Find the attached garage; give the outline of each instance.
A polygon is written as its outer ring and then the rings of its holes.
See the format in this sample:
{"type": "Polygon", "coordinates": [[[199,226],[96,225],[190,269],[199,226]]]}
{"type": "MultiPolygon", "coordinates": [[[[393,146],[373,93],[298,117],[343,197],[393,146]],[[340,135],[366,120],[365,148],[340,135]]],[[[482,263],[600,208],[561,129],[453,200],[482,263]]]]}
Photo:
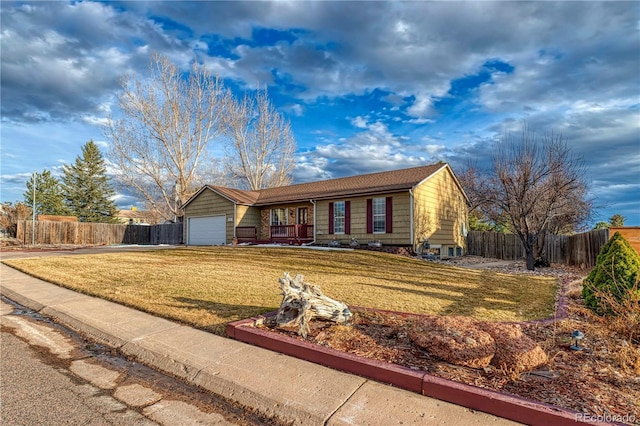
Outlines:
{"type": "Polygon", "coordinates": [[[221,215],[219,216],[193,217],[189,217],[187,226],[188,232],[187,245],[215,245],[226,244],[226,216],[221,215]]]}

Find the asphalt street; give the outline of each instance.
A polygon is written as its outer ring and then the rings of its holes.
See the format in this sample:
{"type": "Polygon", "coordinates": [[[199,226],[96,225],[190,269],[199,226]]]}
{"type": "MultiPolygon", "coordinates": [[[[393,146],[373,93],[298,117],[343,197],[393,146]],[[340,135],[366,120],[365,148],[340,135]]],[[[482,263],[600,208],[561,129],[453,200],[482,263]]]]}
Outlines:
{"type": "Polygon", "coordinates": [[[192,424],[223,425],[247,425],[270,424],[262,419],[208,393],[123,358],[104,347],[83,339],[75,333],[50,322],[45,318],[0,301],[1,320],[0,347],[0,424],[20,426],[54,425],[188,425],[192,424]]]}
{"type": "Polygon", "coordinates": [[[1,411],[3,424],[22,425],[96,425],[153,425],[158,424],[145,418],[125,405],[91,385],[78,381],[66,370],[57,368],[47,364],[23,341],[11,334],[3,332],[1,348],[2,360],[0,392],[2,398],[1,411]]]}

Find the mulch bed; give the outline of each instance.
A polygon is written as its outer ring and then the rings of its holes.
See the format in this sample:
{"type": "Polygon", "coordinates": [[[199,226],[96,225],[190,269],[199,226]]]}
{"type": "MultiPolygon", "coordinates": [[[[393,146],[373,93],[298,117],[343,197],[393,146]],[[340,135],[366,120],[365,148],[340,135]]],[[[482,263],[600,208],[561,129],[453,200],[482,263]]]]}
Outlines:
{"type": "MultiPolygon", "coordinates": [[[[368,358],[399,365],[428,373],[435,376],[523,397],[594,416],[615,416],[631,423],[640,424],[640,343],[628,341],[611,331],[604,320],[592,314],[583,304],[578,294],[566,299],[566,318],[553,321],[541,321],[521,324],[522,332],[538,344],[547,354],[549,363],[530,373],[503,370],[492,365],[484,368],[473,368],[450,364],[433,356],[415,344],[410,337],[412,326],[420,316],[377,311],[361,310],[355,312],[351,327],[319,321],[312,321],[310,332],[305,340],[294,331],[276,328],[273,319],[265,321],[261,328],[290,337],[368,358]],[[586,336],[582,343],[583,351],[571,350],[571,333],[575,330],[582,330],[586,336]]],[[[565,272],[561,274],[562,287],[566,289],[566,281],[576,278],[575,274],[565,272]]]]}

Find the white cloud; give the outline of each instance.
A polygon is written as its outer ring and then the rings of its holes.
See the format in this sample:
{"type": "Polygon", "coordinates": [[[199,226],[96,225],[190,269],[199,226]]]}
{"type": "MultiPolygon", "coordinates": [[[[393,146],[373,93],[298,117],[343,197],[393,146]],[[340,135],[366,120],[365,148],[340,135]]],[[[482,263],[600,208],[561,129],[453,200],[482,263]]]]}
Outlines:
{"type": "Polygon", "coordinates": [[[289,108],[292,114],[298,117],[300,117],[304,115],[305,107],[300,104],[294,104],[289,108]]]}
{"type": "MultiPolygon", "coordinates": [[[[436,157],[461,161],[470,154],[484,162],[488,156],[486,143],[506,129],[518,130],[524,119],[534,129],[560,131],[589,163],[591,173],[604,176],[602,185],[624,192],[623,184],[637,178],[639,125],[638,104],[638,20],[640,4],[632,2],[377,2],[373,8],[359,2],[131,2],[121,4],[92,2],[34,2],[28,5],[2,1],[2,140],[12,151],[3,150],[3,171],[20,170],[29,154],[50,149],[37,168],[50,167],[54,158],[73,159],[87,139],[95,138],[113,104],[120,74],[146,71],[150,51],[158,51],[185,69],[195,57],[204,62],[212,72],[231,80],[242,89],[262,84],[275,85],[283,110],[295,116],[318,121],[318,128],[329,122],[327,134],[299,141],[303,158],[295,174],[321,176],[355,170],[411,164],[436,157]],[[479,88],[452,86],[452,82],[475,75],[491,60],[508,62],[514,72],[491,71],[491,79],[479,88]],[[293,40],[259,45],[251,39],[256,28],[286,30],[293,40]],[[229,58],[208,56],[207,35],[221,38],[237,57],[229,58]],[[446,109],[440,100],[455,101],[460,96],[467,104],[446,109]],[[370,105],[365,105],[378,90],[385,94],[370,105]],[[22,124],[49,122],[49,128],[22,124]],[[325,150],[313,148],[314,143],[328,146],[325,150]],[[352,101],[353,111],[343,104],[352,101]]],[[[312,134],[313,121],[305,121],[305,135],[312,134]]]]}
{"type": "Polygon", "coordinates": [[[367,128],[367,119],[363,117],[359,116],[358,116],[351,120],[351,122],[355,127],[360,128],[362,129],[367,128]]]}
{"type": "Polygon", "coordinates": [[[407,109],[407,113],[411,116],[421,118],[432,116],[435,112],[433,105],[433,99],[431,95],[422,93],[417,95],[415,100],[413,104],[407,109]]]}
{"type": "Polygon", "coordinates": [[[109,148],[110,144],[106,141],[94,140],[94,142],[98,147],[102,148],[102,150],[109,148]]]}
{"type": "Polygon", "coordinates": [[[86,123],[91,125],[100,127],[102,126],[106,126],[108,123],[108,118],[106,117],[101,117],[99,116],[86,114],[81,117],[82,121],[86,123]]]}
{"type": "MultiPolygon", "coordinates": [[[[426,118],[422,117],[424,118],[419,118],[407,120],[404,121],[407,123],[414,124],[418,124],[418,125],[422,124],[433,123],[436,121],[433,119],[426,118]]],[[[401,120],[399,117],[398,120],[401,120]]]]}
{"type": "Polygon", "coordinates": [[[425,146],[425,151],[430,154],[433,155],[437,154],[447,149],[445,145],[438,145],[430,144],[425,146]]]}

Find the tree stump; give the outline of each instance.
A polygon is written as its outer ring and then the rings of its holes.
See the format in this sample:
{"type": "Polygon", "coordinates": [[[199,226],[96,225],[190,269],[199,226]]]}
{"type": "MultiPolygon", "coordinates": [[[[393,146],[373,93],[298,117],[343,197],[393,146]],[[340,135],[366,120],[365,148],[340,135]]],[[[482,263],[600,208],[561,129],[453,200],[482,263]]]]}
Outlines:
{"type": "Polygon", "coordinates": [[[309,323],[312,319],[317,318],[343,324],[348,324],[352,314],[345,303],[330,298],[324,295],[319,286],[311,284],[304,283],[304,275],[298,274],[292,279],[288,272],[285,272],[283,277],[279,279],[280,287],[283,297],[281,304],[276,317],[276,324],[279,326],[298,326],[298,334],[305,338],[309,330],[309,323]]]}

